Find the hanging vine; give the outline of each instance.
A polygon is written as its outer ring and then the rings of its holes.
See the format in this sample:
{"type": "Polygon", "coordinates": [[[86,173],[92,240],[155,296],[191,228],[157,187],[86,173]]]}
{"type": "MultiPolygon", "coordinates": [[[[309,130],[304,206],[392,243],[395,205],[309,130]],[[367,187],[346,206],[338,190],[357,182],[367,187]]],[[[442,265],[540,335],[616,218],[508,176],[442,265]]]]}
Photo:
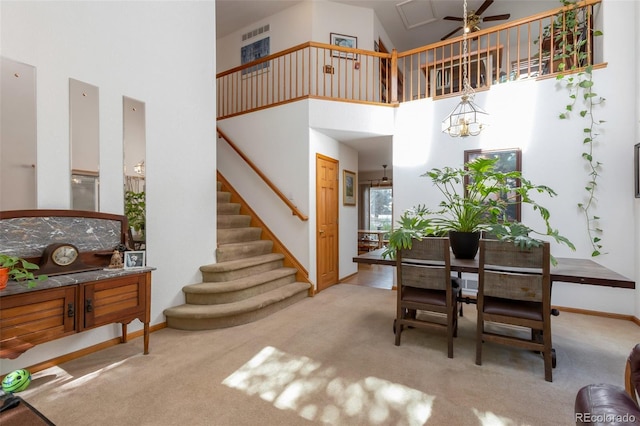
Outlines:
{"type": "MultiPolygon", "coordinates": [[[[561,0],[564,6],[569,6],[553,25],[554,29],[557,24],[560,31],[555,30],[554,37],[558,44],[559,49],[554,56],[554,60],[559,60],[557,80],[564,84],[569,93],[569,103],[565,106],[565,110],[559,115],[559,119],[569,119],[575,107],[581,108],[579,114],[587,123],[582,131],[584,151],[581,156],[587,165],[588,179],[585,189],[587,193],[584,202],[578,203],[578,207],[584,216],[592,249],[592,257],[598,256],[602,254],[601,236],[603,231],[599,226],[599,217],[593,214],[597,202],[596,191],[602,163],[594,158],[594,148],[599,135],[598,128],[606,121],[596,119],[594,112],[595,107],[603,104],[605,100],[594,91],[593,66],[588,61],[588,53],[584,47],[587,42],[586,32],[589,28],[587,24],[590,17],[586,8],[578,8],[574,1],[561,0]],[[570,75],[564,75],[566,65],[570,63],[570,75]],[[585,69],[575,74],[575,70],[580,67],[585,69]]],[[[593,36],[601,36],[603,32],[596,30],[591,30],[593,36]]]]}

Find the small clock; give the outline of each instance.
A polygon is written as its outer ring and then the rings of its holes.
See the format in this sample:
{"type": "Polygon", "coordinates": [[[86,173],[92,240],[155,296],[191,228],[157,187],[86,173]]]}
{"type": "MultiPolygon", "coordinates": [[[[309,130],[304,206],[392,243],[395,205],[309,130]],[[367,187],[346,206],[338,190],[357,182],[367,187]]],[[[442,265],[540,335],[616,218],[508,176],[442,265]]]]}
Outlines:
{"type": "Polygon", "coordinates": [[[87,271],[92,270],[101,269],[101,267],[84,264],[81,259],[79,250],[75,245],[68,243],[55,243],[47,246],[43,251],[40,262],[40,269],[36,272],[39,274],[53,275],[87,271]]]}
{"type": "Polygon", "coordinates": [[[67,266],[73,263],[78,257],[78,249],[74,246],[70,244],[63,244],[55,248],[51,254],[51,258],[53,262],[57,265],[62,266],[67,266]]]}

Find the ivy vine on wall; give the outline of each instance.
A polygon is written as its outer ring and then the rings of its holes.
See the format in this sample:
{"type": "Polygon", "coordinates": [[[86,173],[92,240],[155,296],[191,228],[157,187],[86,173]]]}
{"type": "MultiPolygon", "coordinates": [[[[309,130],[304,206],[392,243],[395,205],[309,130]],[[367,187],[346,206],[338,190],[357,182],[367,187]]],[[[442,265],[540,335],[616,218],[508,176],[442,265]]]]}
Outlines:
{"type": "Polygon", "coordinates": [[[568,7],[555,21],[552,28],[558,49],[554,55],[554,61],[560,61],[558,67],[559,73],[556,78],[569,91],[569,101],[564,110],[559,116],[560,119],[570,119],[572,111],[577,110],[579,115],[586,123],[582,130],[581,137],[584,150],[581,156],[587,165],[588,181],[584,188],[586,194],[583,202],[578,203],[578,207],[584,216],[588,234],[592,247],[592,257],[602,255],[602,235],[603,231],[599,226],[600,217],[593,213],[596,207],[597,201],[596,193],[602,165],[594,156],[594,149],[599,140],[599,128],[606,121],[597,119],[594,113],[595,108],[602,105],[606,99],[597,94],[594,89],[593,67],[589,60],[589,54],[585,47],[590,30],[592,36],[601,36],[602,32],[598,30],[592,30],[587,23],[591,18],[586,7],[579,7],[573,0],[561,0],[564,6],[568,7]]]}

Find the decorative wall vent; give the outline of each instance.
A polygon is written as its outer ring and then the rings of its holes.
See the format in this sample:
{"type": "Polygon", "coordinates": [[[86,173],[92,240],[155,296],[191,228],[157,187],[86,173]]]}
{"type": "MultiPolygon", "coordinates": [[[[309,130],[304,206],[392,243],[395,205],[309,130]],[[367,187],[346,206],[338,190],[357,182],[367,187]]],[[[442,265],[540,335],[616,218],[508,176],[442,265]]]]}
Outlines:
{"type": "Polygon", "coordinates": [[[263,26],[248,32],[242,35],[242,41],[246,41],[252,38],[256,37],[265,33],[269,32],[270,28],[270,24],[267,24],[263,26]]]}

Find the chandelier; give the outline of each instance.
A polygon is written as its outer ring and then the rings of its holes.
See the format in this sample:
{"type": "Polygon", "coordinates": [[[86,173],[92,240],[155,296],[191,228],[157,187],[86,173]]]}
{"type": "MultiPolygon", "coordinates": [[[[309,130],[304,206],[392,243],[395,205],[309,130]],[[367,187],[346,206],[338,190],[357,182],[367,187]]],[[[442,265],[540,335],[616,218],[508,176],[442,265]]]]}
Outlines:
{"type": "Polygon", "coordinates": [[[476,136],[487,126],[481,122],[488,114],[481,108],[474,103],[475,90],[469,85],[468,72],[468,58],[467,35],[470,31],[467,13],[467,0],[464,0],[464,8],[463,12],[464,20],[463,45],[462,65],[463,67],[463,83],[461,101],[456,107],[442,122],[442,131],[448,134],[452,137],[459,137],[476,136]]]}

